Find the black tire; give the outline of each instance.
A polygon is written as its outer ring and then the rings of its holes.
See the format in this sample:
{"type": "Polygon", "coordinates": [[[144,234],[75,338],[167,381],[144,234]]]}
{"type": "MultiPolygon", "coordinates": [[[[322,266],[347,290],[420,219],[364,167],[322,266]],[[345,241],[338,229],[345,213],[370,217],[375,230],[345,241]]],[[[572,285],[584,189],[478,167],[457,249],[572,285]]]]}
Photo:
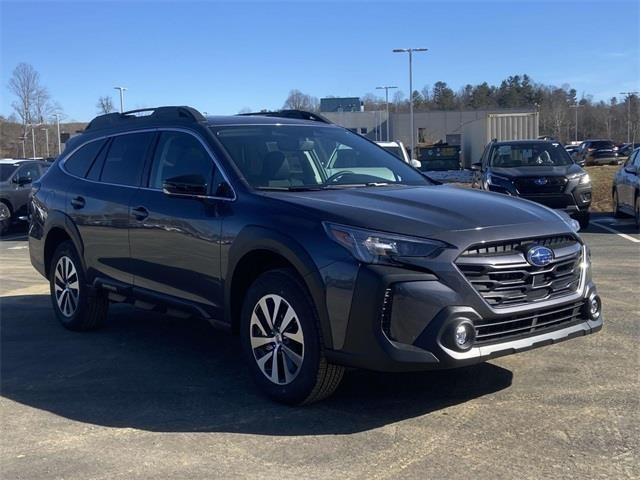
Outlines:
{"type": "Polygon", "coordinates": [[[635,202],[635,207],[634,211],[635,215],[634,214],[635,220],[635,224],[637,229],[640,229],[640,195],[636,195],[635,202]]]}
{"type": "MultiPolygon", "coordinates": [[[[253,379],[268,396],[279,402],[291,405],[309,404],[324,399],[333,393],[341,381],[344,371],[344,367],[328,363],[324,355],[324,347],[320,330],[318,316],[312,300],[305,286],[293,270],[279,269],[266,272],[257,278],[246,293],[243,303],[240,332],[244,356],[248,364],[253,379]],[[252,346],[252,333],[256,327],[251,324],[252,315],[258,311],[258,302],[265,297],[271,295],[279,296],[286,301],[285,312],[290,307],[294,309],[295,315],[303,334],[303,354],[301,364],[291,383],[279,384],[269,379],[260,367],[252,346]]],[[[265,346],[266,352],[279,351],[269,345],[265,346]]],[[[280,368],[287,368],[283,351],[279,359],[286,364],[280,368]]],[[[266,369],[270,361],[273,369],[273,356],[264,363],[266,369]]],[[[282,326],[282,318],[276,315],[275,324],[279,319],[282,326]]],[[[286,334],[282,333],[282,339],[286,334]]]]}
{"type": "Polygon", "coordinates": [[[585,229],[588,228],[590,221],[590,213],[588,212],[582,212],[576,215],[575,216],[575,221],[576,219],[579,223],[581,229],[585,229]]]}
{"type": "Polygon", "coordinates": [[[612,196],[613,212],[613,216],[616,218],[620,218],[624,216],[622,212],[619,210],[619,206],[617,189],[614,189],[613,192],[612,196]]]}
{"type": "Polygon", "coordinates": [[[0,220],[0,235],[4,235],[8,231],[12,221],[13,212],[10,205],[5,201],[0,201],[0,208],[6,212],[7,210],[10,217],[0,220]]]}
{"type": "MultiPolygon", "coordinates": [[[[85,276],[79,256],[72,242],[64,241],[56,248],[51,262],[49,275],[51,299],[55,314],[63,326],[69,330],[78,331],[94,330],[101,325],[107,316],[109,304],[107,296],[102,292],[91,292],[86,283],[85,276]],[[62,262],[70,261],[76,272],[75,278],[72,274],[67,282],[73,284],[77,283],[77,299],[74,303],[70,289],[66,294],[68,305],[76,308],[63,312],[58,303],[59,296],[56,292],[56,282],[60,287],[64,286],[56,278],[56,269],[63,258],[62,262]]],[[[63,305],[66,305],[63,298],[63,305]]]]}

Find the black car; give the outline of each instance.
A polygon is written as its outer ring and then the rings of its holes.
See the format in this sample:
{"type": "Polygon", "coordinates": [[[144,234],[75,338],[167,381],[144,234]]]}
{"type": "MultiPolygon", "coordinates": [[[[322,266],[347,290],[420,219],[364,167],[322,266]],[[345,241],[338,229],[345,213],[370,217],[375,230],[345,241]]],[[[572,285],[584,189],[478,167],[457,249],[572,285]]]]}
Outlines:
{"type": "Polygon", "coordinates": [[[49,168],[50,164],[41,160],[23,159],[0,159],[0,235],[6,232],[13,223],[19,220],[26,220],[29,196],[31,191],[32,182],[40,178],[43,173],[49,168]]]}
{"type": "Polygon", "coordinates": [[[481,189],[519,197],[539,203],[554,209],[563,210],[580,223],[581,228],[587,228],[590,219],[589,209],[592,197],[592,189],[589,176],[582,167],[571,159],[563,146],[556,142],[536,140],[518,140],[520,141],[490,142],[485,149],[481,161],[471,166],[475,171],[474,186],[481,189]]]}
{"type": "Polygon", "coordinates": [[[251,376],[273,399],[292,404],[309,403],[329,395],[338,385],[346,366],[385,371],[408,371],[462,366],[595,332],[602,327],[601,303],[591,278],[588,248],[565,218],[540,205],[495,194],[433,184],[418,171],[370,141],[322,119],[288,118],[291,115],[206,117],[189,107],[161,107],[143,113],[110,114],[93,119],[83,134],[70,140],[63,154],[33,188],[29,240],[31,263],[49,280],[53,308],[62,325],[73,330],[92,330],[106,318],[109,302],[129,302],[140,307],[176,315],[204,317],[217,327],[239,334],[251,376]]]}
{"type": "Polygon", "coordinates": [[[640,147],[640,143],[624,143],[618,146],[618,155],[622,157],[629,157],[635,149],[640,147]]]}
{"type": "Polygon", "coordinates": [[[610,140],[586,140],[580,144],[580,146],[574,157],[575,161],[583,165],[591,165],[618,164],[620,161],[618,151],[618,147],[610,140]]]}

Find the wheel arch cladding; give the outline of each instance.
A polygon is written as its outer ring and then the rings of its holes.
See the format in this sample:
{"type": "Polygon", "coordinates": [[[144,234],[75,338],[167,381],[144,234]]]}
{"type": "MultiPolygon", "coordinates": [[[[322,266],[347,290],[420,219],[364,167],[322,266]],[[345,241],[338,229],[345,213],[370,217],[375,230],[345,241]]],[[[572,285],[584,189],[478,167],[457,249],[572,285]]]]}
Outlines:
{"type": "Polygon", "coordinates": [[[254,280],[261,274],[273,268],[290,268],[297,273],[308,291],[318,314],[324,345],[330,349],[332,345],[331,329],[325,302],[325,290],[319,270],[306,250],[294,239],[269,229],[254,226],[243,229],[234,241],[229,253],[229,261],[225,281],[225,289],[226,320],[235,332],[238,332],[240,315],[244,294],[254,280]]]}

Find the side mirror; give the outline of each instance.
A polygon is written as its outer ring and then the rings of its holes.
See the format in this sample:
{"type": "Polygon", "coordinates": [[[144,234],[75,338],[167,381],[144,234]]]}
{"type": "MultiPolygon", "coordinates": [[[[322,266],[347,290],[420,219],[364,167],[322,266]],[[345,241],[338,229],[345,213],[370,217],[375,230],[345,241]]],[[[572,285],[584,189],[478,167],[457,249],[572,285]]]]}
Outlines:
{"type": "Polygon", "coordinates": [[[19,176],[14,179],[14,182],[19,186],[24,186],[32,183],[32,179],[29,177],[23,176],[19,176]]]}
{"type": "Polygon", "coordinates": [[[213,196],[228,199],[233,199],[234,197],[234,192],[229,184],[225,181],[222,181],[217,187],[213,196]]]}
{"type": "Polygon", "coordinates": [[[481,162],[476,162],[471,165],[471,170],[476,171],[481,171],[482,167],[482,166],[481,162]]]}
{"type": "Polygon", "coordinates": [[[205,178],[198,174],[193,175],[185,175],[168,178],[163,183],[163,192],[168,195],[187,196],[207,196],[207,186],[205,178]]]}
{"type": "Polygon", "coordinates": [[[576,162],[579,166],[584,167],[586,163],[584,159],[577,159],[576,162]]]}
{"type": "Polygon", "coordinates": [[[410,165],[415,168],[418,169],[420,169],[422,165],[420,160],[412,159],[410,161],[410,165]]]}

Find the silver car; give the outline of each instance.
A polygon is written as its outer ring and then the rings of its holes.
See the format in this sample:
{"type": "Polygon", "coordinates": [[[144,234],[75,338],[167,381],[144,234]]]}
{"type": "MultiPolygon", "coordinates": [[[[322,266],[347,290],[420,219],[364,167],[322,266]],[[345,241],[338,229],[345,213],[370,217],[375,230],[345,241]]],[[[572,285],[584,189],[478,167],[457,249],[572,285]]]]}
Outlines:
{"type": "Polygon", "coordinates": [[[0,159],[0,234],[4,233],[14,221],[27,217],[27,205],[31,189],[31,184],[38,179],[39,179],[49,166],[47,162],[38,160],[20,159],[0,159]]]}
{"type": "Polygon", "coordinates": [[[629,156],[624,165],[617,171],[613,181],[613,190],[612,188],[614,216],[619,217],[625,214],[634,216],[636,225],[640,229],[640,148],[636,148],[629,156]]]}

